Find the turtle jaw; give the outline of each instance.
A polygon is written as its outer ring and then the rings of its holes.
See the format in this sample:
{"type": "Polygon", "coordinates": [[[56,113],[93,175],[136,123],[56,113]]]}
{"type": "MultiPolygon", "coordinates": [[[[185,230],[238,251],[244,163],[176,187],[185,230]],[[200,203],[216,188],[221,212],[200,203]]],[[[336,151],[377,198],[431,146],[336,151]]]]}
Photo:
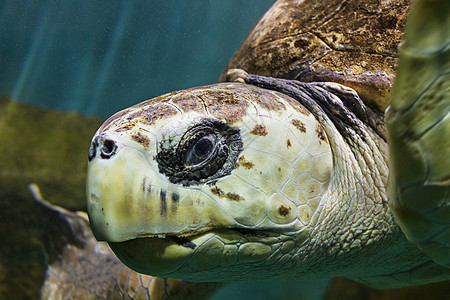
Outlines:
{"type": "Polygon", "coordinates": [[[101,241],[114,242],[121,242],[143,237],[163,237],[167,235],[181,237],[199,234],[214,228],[233,227],[236,222],[222,210],[216,202],[204,197],[200,197],[198,189],[184,190],[181,194],[178,186],[172,184],[163,178],[143,153],[133,148],[120,146],[114,156],[104,160],[98,156],[92,158],[88,165],[87,182],[88,211],[91,227],[96,238],[101,241]]]}
{"type": "Polygon", "coordinates": [[[110,247],[119,259],[126,265],[137,272],[154,276],[166,276],[171,274],[184,265],[191,255],[193,255],[199,247],[215,234],[211,232],[207,232],[186,238],[178,238],[175,236],[165,236],[164,238],[150,237],[137,238],[120,242],[109,242],[110,247]]]}
{"type": "MultiPolygon", "coordinates": [[[[170,183],[160,174],[145,154],[134,148],[125,146],[109,135],[107,141],[114,140],[118,146],[113,156],[106,159],[97,155],[91,159],[88,166],[87,179],[88,211],[91,228],[97,240],[108,242],[111,248],[122,262],[138,272],[155,276],[191,276],[189,270],[182,267],[190,262],[195,262],[194,268],[200,268],[205,265],[204,261],[206,256],[210,267],[217,267],[217,263],[229,254],[225,251],[216,251],[218,240],[234,245],[242,240],[242,234],[229,228],[241,228],[246,226],[239,224],[223,210],[219,203],[204,194],[199,187],[194,188],[184,187],[170,183]],[[183,268],[181,274],[176,270],[183,268]]],[[[230,257],[236,257],[237,251],[230,254],[230,257]]]]}
{"type": "MultiPolygon", "coordinates": [[[[213,230],[183,238],[167,235],[163,238],[153,237],[138,238],[121,242],[110,242],[109,245],[117,257],[126,265],[137,272],[149,275],[176,278],[192,281],[223,281],[224,274],[220,272],[226,267],[233,269],[234,275],[225,281],[248,280],[246,276],[242,277],[239,271],[241,267],[248,263],[256,263],[270,257],[283,242],[293,243],[291,237],[275,231],[265,230],[231,229],[213,230]]],[[[260,274],[254,278],[263,279],[260,274]]]]}

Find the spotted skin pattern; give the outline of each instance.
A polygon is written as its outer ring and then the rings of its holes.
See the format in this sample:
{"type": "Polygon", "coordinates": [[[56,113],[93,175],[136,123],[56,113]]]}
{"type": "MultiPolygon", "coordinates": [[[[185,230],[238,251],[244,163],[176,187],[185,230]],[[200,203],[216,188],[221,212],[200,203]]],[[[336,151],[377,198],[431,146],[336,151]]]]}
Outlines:
{"type": "MultiPolygon", "coordinates": [[[[369,93],[382,101],[378,103],[363,102],[357,90],[366,101],[368,94],[361,92],[360,85],[351,87],[331,82],[299,83],[295,81],[245,74],[241,72],[232,83],[224,83],[170,93],[142,103],[118,113],[105,122],[94,137],[90,152],[88,171],[88,209],[94,233],[98,239],[107,241],[120,260],[136,271],[152,275],[196,281],[234,281],[319,278],[345,276],[378,288],[394,288],[449,279],[445,246],[446,241],[439,226],[420,226],[415,215],[406,213],[405,230],[410,239],[417,242],[430,257],[408,240],[398,225],[391,210],[398,211],[400,205],[415,205],[407,202],[389,206],[386,187],[390,175],[392,186],[403,189],[401,181],[411,175],[420,176],[415,165],[419,161],[392,149],[391,165],[413,163],[405,178],[389,171],[389,152],[383,114],[388,88],[381,97],[379,86],[369,93]],[[187,163],[198,140],[206,137],[220,148],[217,157],[207,150],[203,161],[194,159],[195,164],[186,164],[180,169],[191,171],[188,177],[175,180],[164,171],[161,158],[187,163]],[[196,136],[195,127],[212,121],[217,121],[211,135],[196,136]],[[428,242],[427,229],[438,229],[431,238],[445,247],[429,248],[421,242],[428,242]],[[235,133],[229,141],[216,131],[219,127],[235,133]],[[412,215],[414,222],[407,224],[412,215]],[[443,265],[436,264],[431,257],[443,265]]],[[[432,170],[448,183],[446,169],[434,159],[440,156],[424,154],[430,159],[432,170]]],[[[391,139],[399,129],[398,137],[408,139],[413,136],[394,124],[394,129],[388,129],[391,139]]],[[[434,201],[448,198],[448,188],[444,186],[437,196],[434,201]]],[[[447,122],[440,122],[431,132],[445,131],[447,122]]],[[[413,130],[427,119],[414,117],[413,130]]],[[[420,81],[411,88],[399,91],[414,92],[424,82],[420,81]]],[[[448,49],[445,43],[437,58],[441,60],[448,49]]],[[[430,90],[433,97],[436,90],[443,91],[442,85],[430,90]]],[[[445,220],[447,210],[438,208],[445,220]]],[[[406,193],[404,189],[397,192],[401,199],[406,193]]],[[[437,220],[435,213],[424,218],[437,220]]],[[[185,176],[176,169],[174,175],[185,176]]],[[[445,69],[449,64],[437,64],[445,69]]],[[[432,113],[443,113],[439,108],[432,113]]]]}
{"type": "MultiPolygon", "coordinates": [[[[168,94],[139,104],[115,115],[105,122],[94,138],[100,136],[108,140],[114,140],[118,147],[116,156],[108,159],[93,158],[89,165],[88,178],[89,213],[97,238],[114,242],[119,242],[142,236],[167,237],[166,239],[154,239],[153,247],[162,241],[186,256],[186,262],[182,262],[184,275],[230,265],[239,268],[237,261],[244,263],[260,261],[272,255],[272,259],[280,259],[293,248],[295,243],[303,242],[302,236],[308,236],[311,227],[317,220],[317,209],[330,181],[332,166],[332,157],[330,145],[322,127],[310,113],[297,102],[277,92],[268,91],[238,83],[225,83],[168,94]],[[178,146],[186,130],[206,117],[217,119],[239,130],[243,145],[243,149],[231,174],[204,184],[184,186],[171,183],[166,176],[159,172],[156,157],[160,147],[178,146]],[[183,247],[167,236],[187,237],[195,247],[183,247]],[[243,230],[263,230],[262,237],[258,234],[247,236],[243,230]],[[210,259],[204,261],[202,251],[211,251],[210,259]],[[216,235],[215,230],[225,232],[216,235]]],[[[157,257],[158,264],[151,260],[143,265],[152,265],[148,271],[138,263],[129,262],[141,271],[161,275],[157,266],[163,264],[165,276],[171,276],[173,271],[166,266],[173,261],[173,270],[180,268],[179,258],[167,257],[169,263],[161,263],[161,257],[157,257]]],[[[122,247],[119,243],[111,243],[113,250],[120,254],[122,247]]],[[[121,257],[125,262],[132,255],[128,252],[121,257]]],[[[127,242],[139,244],[147,239],[139,239],[127,242]]]]}
{"type": "MultiPolygon", "coordinates": [[[[107,241],[120,260],[134,270],[145,274],[195,281],[221,281],[264,280],[269,273],[272,279],[319,278],[343,275],[377,287],[396,287],[413,283],[405,272],[429,261],[421,251],[408,242],[389,211],[385,186],[388,179],[388,148],[381,130],[371,128],[373,124],[360,121],[351,111],[333,111],[337,115],[345,113],[350,119],[340,119],[340,127],[316,104],[270,89],[271,78],[257,77],[269,90],[241,83],[223,83],[171,93],[152,99],[120,112],[106,121],[93,138],[88,174],[88,210],[93,231],[97,239],[107,241]],[[197,184],[193,182],[175,183],[160,171],[158,156],[160,149],[173,149],[174,155],[189,156],[191,137],[197,138],[196,125],[209,123],[212,118],[238,132],[239,147],[225,144],[221,146],[239,152],[236,161],[225,161],[232,170],[220,177],[197,184]],[[358,126],[345,126],[351,120],[358,126]],[[146,138],[133,139],[138,133],[146,138]],[[386,264],[378,264],[382,257],[386,264]]],[[[342,107],[341,97],[356,95],[353,90],[338,84],[322,83],[310,86],[321,93],[328,91],[328,104],[342,107]]]]}

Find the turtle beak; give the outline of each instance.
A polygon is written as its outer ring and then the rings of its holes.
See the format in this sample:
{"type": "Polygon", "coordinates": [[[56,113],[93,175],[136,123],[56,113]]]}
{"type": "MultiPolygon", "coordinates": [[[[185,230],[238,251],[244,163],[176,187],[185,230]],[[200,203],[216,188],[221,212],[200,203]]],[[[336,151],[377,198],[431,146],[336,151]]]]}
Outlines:
{"type": "Polygon", "coordinates": [[[224,213],[219,204],[203,196],[198,189],[187,189],[169,182],[164,175],[160,174],[157,165],[142,152],[132,147],[125,146],[116,139],[106,135],[100,135],[93,140],[89,154],[90,160],[88,164],[87,177],[88,214],[93,232],[97,239],[109,242],[119,242],[140,237],[191,236],[217,228],[230,227],[235,224],[234,219],[224,213]]]}

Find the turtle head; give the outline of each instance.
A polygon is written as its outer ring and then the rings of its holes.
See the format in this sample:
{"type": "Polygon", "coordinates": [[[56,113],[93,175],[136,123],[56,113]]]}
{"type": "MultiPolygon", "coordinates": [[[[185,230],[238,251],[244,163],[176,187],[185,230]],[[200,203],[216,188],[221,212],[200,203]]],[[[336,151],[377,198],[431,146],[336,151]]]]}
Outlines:
{"type": "Polygon", "coordinates": [[[317,217],[319,204],[330,180],[333,160],[327,137],[319,123],[303,106],[283,94],[239,83],[223,83],[171,93],[146,101],[117,113],[106,121],[95,134],[90,147],[87,182],[88,210],[92,229],[97,239],[107,241],[118,257],[127,265],[141,273],[192,280],[217,281],[264,279],[267,273],[254,268],[254,262],[271,260],[272,271],[282,273],[278,265],[284,255],[295,255],[295,243],[303,243],[317,217]]]}

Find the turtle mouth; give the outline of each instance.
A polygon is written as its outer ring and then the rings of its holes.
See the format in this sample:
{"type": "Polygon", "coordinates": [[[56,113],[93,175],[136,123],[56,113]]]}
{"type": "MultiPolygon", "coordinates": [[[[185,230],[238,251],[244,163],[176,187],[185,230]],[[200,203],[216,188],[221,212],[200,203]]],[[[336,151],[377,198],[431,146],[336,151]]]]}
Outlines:
{"type": "Polygon", "coordinates": [[[183,237],[172,236],[168,237],[174,241],[174,242],[180,246],[187,248],[194,249],[197,245],[188,238],[187,237],[183,237]]]}
{"type": "Polygon", "coordinates": [[[277,233],[272,231],[259,229],[235,228],[230,228],[226,229],[214,229],[216,230],[209,229],[186,232],[175,234],[176,233],[158,234],[144,234],[129,240],[144,239],[152,239],[165,240],[170,243],[171,242],[178,244],[178,245],[186,248],[195,249],[197,245],[194,241],[205,234],[210,233],[216,234],[227,233],[233,233],[244,238],[250,239],[264,237],[268,237],[277,233]]]}
{"type": "Polygon", "coordinates": [[[275,231],[235,228],[221,229],[216,229],[188,236],[172,235],[150,234],[119,242],[107,242],[117,257],[126,265],[137,272],[154,276],[171,277],[186,265],[206,263],[204,259],[205,255],[209,257],[206,261],[213,264],[222,260],[225,254],[229,259],[237,258],[239,245],[251,242],[260,243],[273,243],[275,236],[278,241],[281,233],[275,231]],[[230,252],[224,252],[217,248],[218,244],[233,245],[237,246],[235,250],[230,252]]]}
{"type": "Polygon", "coordinates": [[[187,248],[193,249],[197,246],[192,240],[204,234],[213,231],[210,229],[203,230],[199,230],[191,231],[180,233],[174,234],[176,233],[154,234],[142,234],[137,237],[129,240],[146,239],[165,240],[169,243],[173,242],[178,245],[187,248]]]}

